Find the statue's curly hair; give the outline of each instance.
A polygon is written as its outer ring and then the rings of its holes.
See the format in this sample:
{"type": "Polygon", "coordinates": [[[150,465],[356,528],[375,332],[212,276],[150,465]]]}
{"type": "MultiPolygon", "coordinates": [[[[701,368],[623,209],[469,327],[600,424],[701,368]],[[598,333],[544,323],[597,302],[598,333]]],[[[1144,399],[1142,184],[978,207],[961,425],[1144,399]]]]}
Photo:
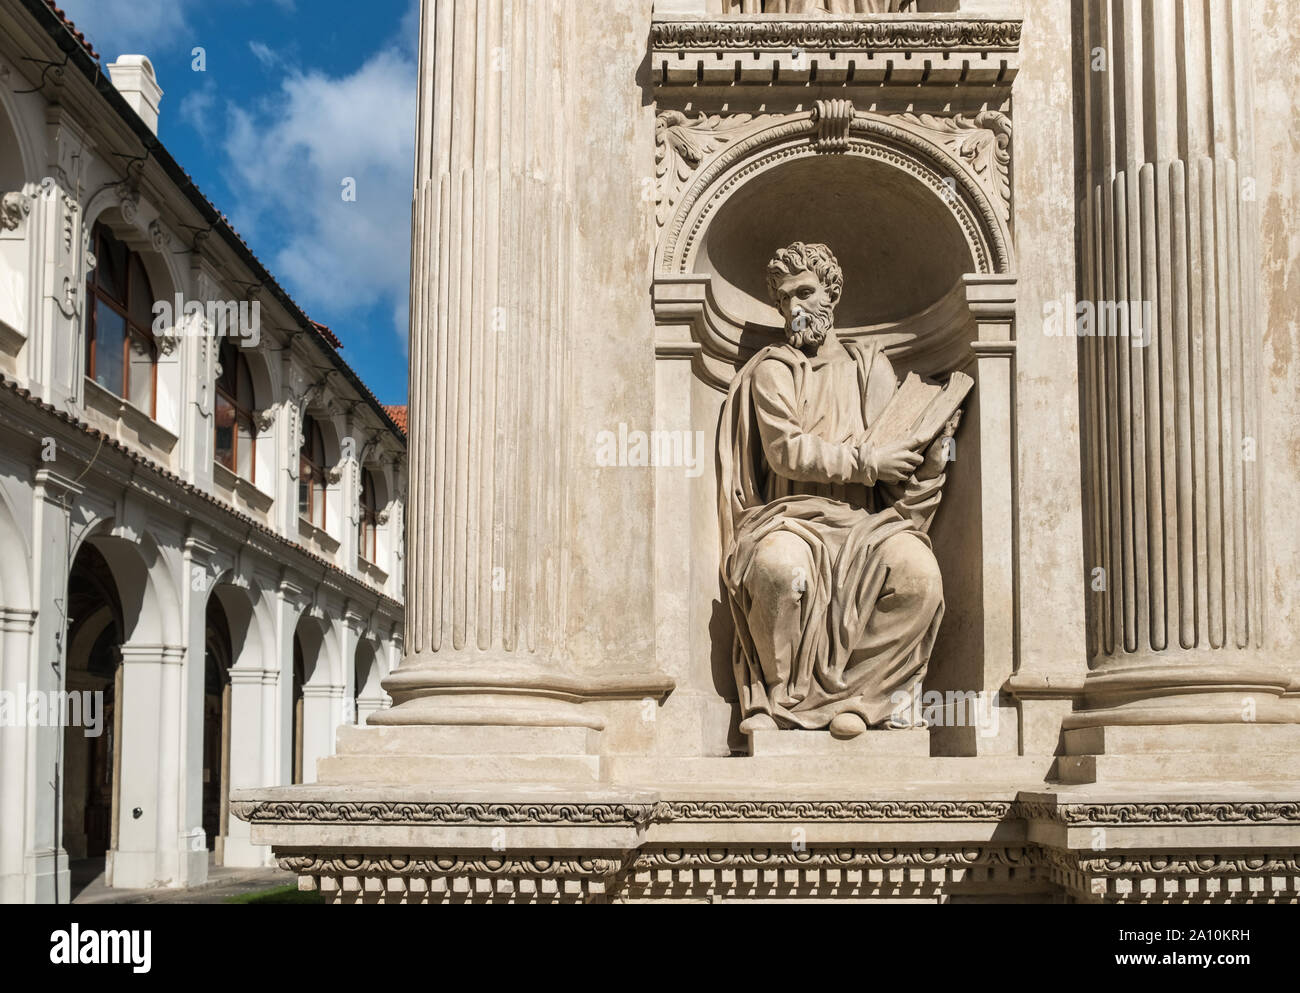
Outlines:
{"type": "Polygon", "coordinates": [[[838,303],[843,289],[843,272],[832,252],[825,244],[806,244],[802,242],[796,242],[777,251],[767,266],[767,288],[772,302],[776,303],[779,284],[785,278],[806,271],[812,271],[827,290],[833,305],[838,303]]]}

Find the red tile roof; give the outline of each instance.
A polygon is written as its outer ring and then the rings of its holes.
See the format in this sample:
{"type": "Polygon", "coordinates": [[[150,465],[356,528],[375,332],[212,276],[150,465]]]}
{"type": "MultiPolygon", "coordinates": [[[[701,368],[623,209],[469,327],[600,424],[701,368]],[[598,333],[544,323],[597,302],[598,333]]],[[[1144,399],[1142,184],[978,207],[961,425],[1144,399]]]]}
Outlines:
{"type": "Polygon", "coordinates": [[[69,32],[92,58],[98,61],[99,55],[85,35],[76,28],[74,23],[67,16],[52,0],[45,0],[45,4],[55,13],[69,32]]]}
{"type": "Polygon", "coordinates": [[[311,320],[312,324],[316,329],[334,348],[339,349],[343,347],[342,342],[328,326],[317,321],[311,320]]]}
{"type": "Polygon", "coordinates": [[[386,410],[390,417],[398,426],[404,435],[408,433],[408,406],[403,405],[399,406],[386,406],[386,410]]]}

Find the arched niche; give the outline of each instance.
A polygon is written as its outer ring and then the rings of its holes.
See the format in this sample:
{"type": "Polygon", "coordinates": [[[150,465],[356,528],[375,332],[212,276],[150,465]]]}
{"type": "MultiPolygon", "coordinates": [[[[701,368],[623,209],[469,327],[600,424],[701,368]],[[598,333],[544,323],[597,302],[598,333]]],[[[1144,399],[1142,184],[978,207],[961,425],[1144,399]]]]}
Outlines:
{"type": "MultiPolygon", "coordinates": [[[[707,442],[716,438],[719,407],[738,370],[760,348],[784,337],[779,316],[766,297],[765,270],[773,251],[794,241],[828,243],[844,270],[845,287],[836,322],[841,337],[879,339],[900,378],[913,371],[938,379],[962,369],[975,379],[940,511],[931,533],[945,584],[946,610],[926,689],[997,691],[1013,673],[1014,566],[1014,347],[1015,281],[1009,216],[1010,123],[996,112],[946,118],[852,112],[845,101],[828,101],[809,111],[754,119],[661,114],[661,125],[687,130],[667,137],[689,169],[670,159],[667,176],[682,175],[684,183],[663,192],[672,207],[662,219],[653,292],[659,358],[668,363],[657,380],[663,422],[688,425],[707,442]]],[[[665,505],[691,506],[698,524],[678,554],[692,563],[686,575],[706,577],[689,615],[712,619],[698,646],[710,652],[708,677],[686,675],[682,683],[731,693],[731,626],[717,576],[716,479],[708,472],[696,484],[662,472],[656,479],[665,505]]],[[[935,755],[1014,754],[1017,734],[1014,716],[1001,721],[999,737],[983,738],[971,727],[945,728],[931,737],[935,755]]]]}
{"type": "MultiPolygon", "coordinates": [[[[845,271],[846,290],[837,313],[837,325],[844,337],[880,336],[897,366],[937,376],[971,362],[974,315],[968,304],[970,277],[1010,274],[1013,264],[1007,208],[989,187],[1002,160],[956,154],[941,141],[946,124],[909,116],[848,113],[841,105],[772,118],[740,131],[719,155],[702,164],[682,191],[660,237],[653,297],[658,324],[688,326],[699,351],[693,362],[698,377],[724,391],[739,368],[758,348],[781,339],[780,317],[767,299],[763,272],[773,250],[796,240],[829,244],[845,271]]],[[[1008,159],[1009,126],[999,114],[976,119],[952,118],[958,149],[977,139],[991,144],[1008,159]]]]}

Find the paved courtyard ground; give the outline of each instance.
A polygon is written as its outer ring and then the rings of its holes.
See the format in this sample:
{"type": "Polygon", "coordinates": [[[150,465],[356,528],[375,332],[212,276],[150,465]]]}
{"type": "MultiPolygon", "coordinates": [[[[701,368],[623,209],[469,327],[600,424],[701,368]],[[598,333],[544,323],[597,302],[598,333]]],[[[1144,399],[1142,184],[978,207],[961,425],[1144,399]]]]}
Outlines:
{"type": "MultiPolygon", "coordinates": [[[[228,868],[210,864],[208,882],[202,886],[176,889],[139,890],[113,889],[105,884],[103,858],[72,863],[73,905],[132,904],[218,904],[232,902],[262,902],[258,897],[267,891],[296,890],[296,878],[293,874],[277,869],[228,868]]],[[[295,892],[270,894],[265,902],[301,902],[295,892]]]]}

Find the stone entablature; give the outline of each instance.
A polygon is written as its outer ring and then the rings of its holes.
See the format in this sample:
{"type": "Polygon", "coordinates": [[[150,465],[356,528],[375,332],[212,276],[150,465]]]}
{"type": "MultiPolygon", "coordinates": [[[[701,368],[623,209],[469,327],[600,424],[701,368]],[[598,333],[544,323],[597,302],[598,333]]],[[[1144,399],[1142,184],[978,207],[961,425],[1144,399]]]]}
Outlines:
{"type": "Polygon", "coordinates": [[[794,15],[757,15],[753,16],[656,19],[651,29],[652,63],[657,85],[672,87],[783,86],[902,87],[932,86],[1004,89],[1011,87],[1019,68],[1020,20],[959,15],[932,15],[922,18],[887,15],[840,16],[811,18],[794,15]]]}

